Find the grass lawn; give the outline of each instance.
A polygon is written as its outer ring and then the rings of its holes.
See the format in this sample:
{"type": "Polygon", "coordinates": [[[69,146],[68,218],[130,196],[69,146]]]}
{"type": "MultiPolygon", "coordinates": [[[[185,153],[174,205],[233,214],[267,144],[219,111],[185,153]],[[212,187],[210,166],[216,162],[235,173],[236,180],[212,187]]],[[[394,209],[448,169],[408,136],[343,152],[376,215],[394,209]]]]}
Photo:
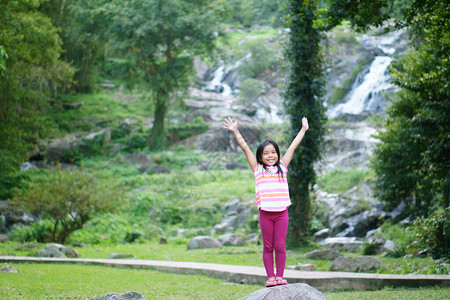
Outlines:
{"type": "MultiPolygon", "coordinates": [[[[258,285],[234,284],[205,276],[173,274],[148,270],[139,270],[98,266],[58,264],[16,264],[11,265],[18,269],[20,273],[0,273],[0,299],[87,299],[113,292],[122,294],[131,291],[137,292],[148,299],[239,299],[263,287],[258,285]]],[[[450,288],[439,288],[400,289],[393,289],[387,288],[376,291],[332,291],[324,292],[326,299],[396,299],[415,300],[448,299],[450,288]]]]}
{"type": "Polygon", "coordinates": [[[146,270],[139,270],[93,266],[88,266],[57,264],[13,264],[12,266],[18,269],[20,273],[0,273],[0,299],[89,299],[95,296],[101,296],[112,292],[121,294],[130,291],[134,291],[149,299],[236,299],[248,295],[262,286],[232,284],[216,279],[205,276],[182,275],[146,270]]]}

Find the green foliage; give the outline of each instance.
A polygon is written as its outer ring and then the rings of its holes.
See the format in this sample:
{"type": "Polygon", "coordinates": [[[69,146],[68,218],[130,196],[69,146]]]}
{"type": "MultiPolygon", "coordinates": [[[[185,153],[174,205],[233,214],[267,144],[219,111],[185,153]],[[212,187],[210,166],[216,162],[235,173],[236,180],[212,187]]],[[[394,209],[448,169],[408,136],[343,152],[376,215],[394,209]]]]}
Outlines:
{"type": "Polygon", "coordinates": [[[66,64],[58,59],[61,52],[61,42],[55,29],[48,18],[36,10],[41,1],[1,1],[0,6],[0,47],[0,108],[0,165],[1,197],[9,197],[11,193],[11,188],[18,184],[16,172],[22,163],[27,160],[29,151],[40,138],[46,135],[48,123],[45,114],[48,103],[48,95],[57,95],[57,90],[69,85],[73,70],[66,64]]]}
{"type": "Polygon", "coordinates": [[[378,135],[382,142],[375,150],[373,166],[377,175],[376,186],[377,196],[393,208],[401,202],[405,202],[414,216],[426,216],[439,207],[445,208],[449,206],[450,190],[450,163],[449,159],[450,131],[450,101],[448,83],[450,72],[449,54],[450,48],[450,31],[449,24],[438,21],[450,18],[449,10],[445,8],[446,1],[413,2],[407,13],[406,25],[411,26],[412,38],[416,40],[416,48],[392,65],[391,74],[394,83],[402,89],[393,97],[391,107],[387,110],[388,116],[385,124],[386,130],[378,135]],[[433,10],[433,15],[427,12],[433,10]]]}
{"type": "Polygon", "coordinates": [[[246,43],[243,47],[246,51],[244,52],[251,54],[251,57],[244,62],[239,68],[239,72],[248,78],[256,78],[262,74],[266,72],[277,62],[277,58],[274,49],[271,49],[263,44],[263,41],[256,39],[257,40],[252,40],[246,43]]]}
{"type": "Polygon", "coordinates": [[[414,253],[425,252],[435,259],[444,259],[448,261],[450,260],[450,207],[445,209],[441,209],[434,212],[427,218],[419,218],[414,223],[414,228],[417,232],[414,242],[410,245],[409,249],[414,253]]]}
{"type": "Polygon", "coordinates": [[[142,134],[136,133],[132,133],[127,139],[126,141],[124,150],[128,152],[132,152],[141,150],[147,147],[147,141],[146,137],[142,134]]]}
{"type": "Polygon", "coordinates": [[[190,122],[173,124],[168,126],[167,133],[167,140],[169,144],[176,143],[183,140],[196,135],[206,132],[209,128],[208,123],[204,122],[203,117],[198,116],[190,122]]]}
{"type": "Polygon", "coordinates": [[[285,51],[286,57],[289,62],[289,78],[285,98],[287,112],[290,116],[291,126],[289,136],[292,141],[300,130],[302,117],[308,118],[310,128],[305,135],[303,141],[292,159],[288,176],[291,197],[293,204],[289,208],[291,217],[289,236],[290,243],[298,245],[308,232],[311,209],[309,190],[315,180],[314,164],[320,157],[320,151],[325,131],[324,124],[326,119],[323,104],[323,60],[321,54],[320,44],[323,34],[315,28],[314,23],[317,19],[317,1],[304,1],[290,0],[288,4],[288,13],[286,26],[290,28],[289,41],[285,51]]]}
{"type": "Polygon", "coordinates": [[[67,237],[74,231],[82,228],[92,215],[95,212],[112,209],[116,204],[121,195],[120,188],[115,188],[106,182],[101,182],[91,175],[86,172],[78,170],[70,170],[64,171],[57,169],[51,173],[42,181],[28,182],[23,190],[17,190],[11,201],[11,203],[25,211],[44,218],[50,218],[54,221],[51,236],[46,240],[55,242],[64,243],[67,237]]]}
{"type": "Polygon", "coordinates": [[[12,229],[7,235],[10,240],[19,242],[23,243],[28,242],[36,242],[43,243],[50,240],[54,224],[53,220],[49,219],[42,219],[33,223],[28,226],[18,226],[12,229]]]}
{"type": "Polygon", "coordinates": [[[116,1],[112,6],[108,1],[97,7],[91,7],[99,16],[98,23],[105,22],[108,26],[107,35],[114,41],[111,45],[115,51],[124,55],[133,62],[136,69],[136,75],[141,77],[151,92],[151,99],[155,104],[154,119],[149,146],[153,149],[161,149],[164,145],[164,122],[166,113],[169,107],[169,99],[179,91],[188,87],[193,69],[193,56],[210,52],[214,47],[217,36],[221,34],[220,21],[227,12],[221,1],[192,1],[178,0],[126,1],[116,1]]]}
{"type": "Polygon", "coordinates": [[[239,95],[242,100],[246,103],[253,103],[253,100],[267,91],[265,86],[264,83],[256,79],[250,78],[248,78],[243,81],[242,82],[240,86],[240,93],[239,95]]]}
{"type": "Polygon", "coordinates": [[[359,185],[362,183],[367,181],[373,177],[372,172],[365,170],[360,170],[354,169],[347,171],[337,169],[319,177],[318,176],[317,183],[320,187],[320,188],[330,193],[337,193],[341,194],[347,191],[351,188],[359,185]]]}

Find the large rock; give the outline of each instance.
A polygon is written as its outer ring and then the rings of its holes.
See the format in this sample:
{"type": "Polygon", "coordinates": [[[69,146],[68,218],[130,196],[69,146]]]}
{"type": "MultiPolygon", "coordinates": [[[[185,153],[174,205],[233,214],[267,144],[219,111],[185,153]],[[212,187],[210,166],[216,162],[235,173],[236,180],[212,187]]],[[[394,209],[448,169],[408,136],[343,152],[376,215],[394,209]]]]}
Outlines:
{"type": "Polygon", "coordinates": [[[224,211],[225,217],[220,223],[215,225],[211,231],[211,235],[217,234],[230,233],[235,231],[239,227],[245,224],[247,219],[251,212],[252,208],[255,209],[256,214],[256,206],[253,201],[243,202],[241,199],[237,198],[224,205],[222,209],[224,211]]]}
{"type": "Polygon", "coordinates": [[[219,241],[208,236],[198,236],[191,239],[188,244],[187,247],[188,250],[193,249],[212,248],[218,248],[222,247],[222,245],[219,241]]]}
{"type": "Polygon", "coordinates": [[[316,242],[323,240],[331,236],[331,230],[328,228],[324,228],[326,229],[323,229],[314,233],[313,236],[313,241],[316,242]]]}
{"type": "Polygon", "coordinates": [[[324,246],[332,250],[344,249],[351,252],[357,252],[359,248],[363,243],[363,241],[355,237],[332,237],[324,240],[324,246]]]}
{"type": "Polygon", "coordinates": [[[9,273],[19,273],[19,271],[15,268],[9,265],[7,265],[5,266],[1,268],[0,267],[0,272],[9,273]]]}
{"type": "Polygon", "coordinates": [[[324,249],[326,250],[316,250],[306,253],[304,256],[309,259],[314,259],[333,260],[337,258],[343,255],[337,251],[333,250],[328,250],[324,249]]]}
{"type": "Polygon", "coordinates": [[[110,293],[102,296],[96,297],[91,298],[90,300],[146,300],[146,298],[136,292],[128,292],[124,294],[112,293],[110,293]]]}
{"type": "Polygon", "coordinates": [[[332,271],[341,271],[360,272],[375,271],[379,269],[382,265],[382,264],[379,260],[375,258],[370,256],[354,257],[340,256],[334,260],[330,269],[332,271]]]}
{"type": "Polygon", "coordinates": [[[243,238],[242,238],[235,234],[225,234],[217,238],[220,243],[225,246],[242,246],[246,244],[243,238]]]}
{"type": "Polygon", "coordinates": [[[47,244],[43,250],[38,250],[36,255],[40,257],[50,257],[65,258],[69,257],[70,258],[77,258],[82,256],[74,249],[74,248],[62,245],[63,244],[47,244]]]}
{"type": "Polygon", "coordinates": [[[306,284],[302,283],[297,283],[295,284],[290,284],[282,286],[278,286],[270,288],[265,288],[258,290],[247,296],[240,299],[241,300],[326,300],[325,296],[318,290],[306,284]]]}

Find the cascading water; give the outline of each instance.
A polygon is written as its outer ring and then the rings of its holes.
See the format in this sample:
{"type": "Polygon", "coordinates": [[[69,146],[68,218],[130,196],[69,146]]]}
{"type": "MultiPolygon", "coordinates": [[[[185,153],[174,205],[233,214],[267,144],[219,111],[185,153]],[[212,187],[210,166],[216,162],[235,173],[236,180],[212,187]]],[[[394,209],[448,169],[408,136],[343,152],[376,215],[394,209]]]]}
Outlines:
{"type": "Polygon", "coordinates": [[[386,104],[386,99],[383,93],[395,87],[389,82],[390,76],[388,72],[388,68],[392,60],[391,56],[396,52],[395,43],[405,31],[400,30],[377,36],[363,35],[357,38],[363,48],[371,50],[380,49],[383,55],[376,55],[365,74],[358,76],[349,92],[344,97],[342,102],[334,106],[330,107],[327,113],[328,117],[333,118],[343,113],[352,114],[359,114],[365,111],[369,111],[377,113],[383,112],[386,104]]]}

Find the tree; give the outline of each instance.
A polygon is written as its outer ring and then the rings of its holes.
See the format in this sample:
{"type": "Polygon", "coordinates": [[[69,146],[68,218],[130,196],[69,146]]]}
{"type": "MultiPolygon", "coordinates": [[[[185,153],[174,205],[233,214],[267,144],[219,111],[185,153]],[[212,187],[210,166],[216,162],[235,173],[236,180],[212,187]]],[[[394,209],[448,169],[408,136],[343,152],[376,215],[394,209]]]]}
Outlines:
{"type": "Polygon", "coordinates": [[[106,3],[98,9],[106,12],[105,17],[109,25],[109,33],[115,42],[116,49],[128,56],[134,67],[132,76],[141,76],[151,91],[151,97],[154,103],[154,121],[149,143],[151,148],[158,149],[163,148],[164,134],[164,121],[169,105],[169,100],[188,87],[193,64],[193,57],[214,49],[215,41],[220,32],[220,18],[225,11],[221,1],[198,0],[194,1],[182,0],[161,0],[139,1],[118,0],[106,3]]]}
{"type": "Polygon", "coordinates": [[[301,118],[304,116],[308,118],[310,128],[304,138],[290,165],[289,178],[290,195],[293,203],[289,209],[290,219],[289,241],[293,245],[297,245],[309,234],[309,222],[311,209],[310,188],[315,179],[315,173],[313,165],[320,157],[320,147],[322,143],[324,134],[324,123],[326,119],[322,100],[323,92],[323,65],[320,47],[322,36],[321,32],[314,25],[317,9],[317,1],[299,0],[289,0],[288,5],[288,13],[286,26],[290,29],[289,38],[285,52],[287,58],[289,62],[289,73],[288,84],[285,94],[285,102],[291,125],[289,134],[292,140],[301,128],[301,118]]]}
{"type": "Polygon", "coordinates": [[[57,31],[52,25],[49,19],[37,10],[40,1],[1,1],[0,6],[0,139],[0,198],[6,198],[10,196],[11,188],[18,184],[17,172],[23,162],[28,159],[28,152],[46,131],[46,119],[44,115],[47,104],[48,96],[55,93],[58,87],[63,87],[69,85],[73,70],[67,64],[60,61],[61,43],[57,31]]]}
{"type": "Polygon", "coordinates": [[[401,89],[392,100],[392,105],[387,111],[388,116],[385,125],[386,131],[379,134],[381,142],[374,152],[373,166],[376,173],[376,195],[386,202],[389,208],[393,208],[402,202],[406,204],[414,216],[427,216],[439,207],[445,208],[449,206],[450,180],[450,110],[450,90],[448,86],[450,75],[450,25],[447,21],[450,17],[450,4],[446,1],[415,0],[406,11],[405,19],[398,22],[398,26],[409,26],[415,48],[404,57],[392,64],[391,73],[393,81],[401,89]]]}
{"type": "Polygon", "coordinates": [[[78,92],[91,92],[94,90],[96,81],[96,70],[95,63],[100,59],[106,43],[104,35],[107,23],[94,21],[96,20],[95,10],[91,10],[91,8],[99,5],[98,1],[74,0],[52,0],[43,2],[39,9],[51,19],[53,25],[59,29],[59,34],[62,41],[62,60],[72,65],[75,68],[73,88],[78,92]]]}
{"type": "Polygon", "coordinates": [[[51,218],[54,222],[53,229],[48,241],[53,242],[64,243],[66,239],[73,231],[83,228],[83,225],[89,220],[93,213],[110,210],[116,206],[119,200],[121,200],[120,188],[115,188],[105,182],[101,182],[92,175],[81,170],[70,170],[64,171],[57,169],[58,170],[49,172],[47,179],[42,182],[28,182],[23,190],[17,190],[11,202],[17,207],[25,211],[43,218],[51,218]]]}

